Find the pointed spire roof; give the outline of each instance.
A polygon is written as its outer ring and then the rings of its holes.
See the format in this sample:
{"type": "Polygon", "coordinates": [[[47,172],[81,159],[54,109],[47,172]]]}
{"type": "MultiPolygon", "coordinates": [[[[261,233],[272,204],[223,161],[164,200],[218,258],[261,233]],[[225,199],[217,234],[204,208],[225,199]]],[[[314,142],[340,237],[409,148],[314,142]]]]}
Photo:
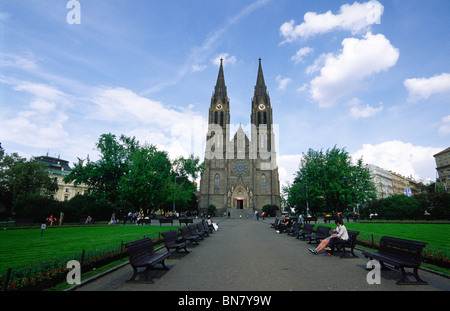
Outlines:
{"type": "Polygon", "coordinates": [[[265,84],[264,77],[262,69],[261,60],[261,58],[259,58],[259,66],[258,70],[257,81],[255,87],[255,96],[258,95],[266,95],[267,93],[267,88],[265,84]]]}
{"type": "Polygon", "coordinates": [[[221,57],[220,62],[220,66],[214,94],[216,96],[227,96],[225,81],[223,69],[223,60],[221,57]]]}

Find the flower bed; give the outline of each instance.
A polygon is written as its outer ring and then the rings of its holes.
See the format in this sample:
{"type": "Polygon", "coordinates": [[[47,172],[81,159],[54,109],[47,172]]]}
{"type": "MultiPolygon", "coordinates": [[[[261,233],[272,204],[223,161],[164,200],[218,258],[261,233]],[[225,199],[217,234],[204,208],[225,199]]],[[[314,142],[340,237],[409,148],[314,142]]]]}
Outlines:
{"type": "Polygon", "coordinates": [[[86,272],[104,265],[119,259],[124,256],[127,256],[127,250],[121,245],[104,248],[64,257],[41,262],[15,269],[11,269],[7,286],[8,271],[0,273],[0,285],[2,290],[11,291],[21,290],[28,291],[39,291],[56,285],[64,281],[69,270],[66,263],[71,260],[76,260],[80,262],[82,272],[86,272]]]}

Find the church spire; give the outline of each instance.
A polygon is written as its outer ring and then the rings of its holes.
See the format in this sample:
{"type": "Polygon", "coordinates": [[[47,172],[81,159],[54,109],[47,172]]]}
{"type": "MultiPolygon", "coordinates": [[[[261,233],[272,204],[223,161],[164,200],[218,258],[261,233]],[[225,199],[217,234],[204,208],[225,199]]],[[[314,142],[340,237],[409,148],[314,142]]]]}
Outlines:
{"type": "Polygon", "coordinates": [[[261,60],[261,58],[259,58],[259,66],[258,70],[257,81],[255,87],[255,96],[259,96],[266,95],[267,93],[267,88],[265,84],[264,77],[262,69],[261,60]]]}
{"type": "Polygon", "coordinates": [[[223,68],[223,60],[221,57],[220,62],[220,66],[217,80],[215,88],[214,96],[216,97],[221,96],[227,97],[227,93],[226,88],[224,75],[223,68]]]}

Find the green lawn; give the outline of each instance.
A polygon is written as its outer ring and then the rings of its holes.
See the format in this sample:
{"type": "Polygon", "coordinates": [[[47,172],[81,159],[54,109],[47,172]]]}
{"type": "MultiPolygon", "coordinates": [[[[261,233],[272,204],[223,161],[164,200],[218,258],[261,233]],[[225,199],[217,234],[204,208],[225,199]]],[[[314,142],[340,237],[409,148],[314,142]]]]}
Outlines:
{"type": "Polygon", "coordinates": [[[131,225],[127,226],[70,227],[64,227],[60,228],[56,227],[45,229],[41,237],[41,229],[0,230],[0,272],[10,268],[21,267],[33,263],[54,258],[63,257],[68,255],[79,254],[84,250],[88,251],[110,246],[119,245],[123,241],[124,243],[148,236],[158,238],[158,232],[174,229],[178,231],[178,227],[166,226],[140,226],[131,225]]]}
{"type": "MultiPolygon", "coordinates": [[[[412,224],[390,223],[364,223],[350,222],[344,224],[348,230],[360,231],[361,234],[371,235],[372,234],[379,238],[383,236],[389,236],[425,242],[428,243],[427,246],[445,249],[450,252],[450,240],[446,233],[450,232],[450,224],[412,224]]],[[[336,227],[334,223],[330,224],[319,224],[319,223],[314,226],[325,225],[334,228],[336,227]]]]}
{"type": "MultiPolygon", "coordinates": [[[[88,251],[110,246],[119,245],[123,241],[124,243],[141,238],[145,236],[158,237],[158,232],[168,230],[178,229],[178,227],[166,226],[137,226],[131,225],[127,226],[69,227],[60,228],[56,227],[46,229],[41,238],[41,229],[0,230],[0,272],[10,267],[14,268],[49,259],[79,254],[84,250],[88,251]]],[[[441,248],[450,252],[450,240],[447,235],[450,230],[450,224],[403,224],[381,223],[355,223],[351,222],[345,224],[347,229],[359,231],[365,235],[373,235],[378,238],[384,235],[427,242],[429,247],[441,248]]],[[[335,224],[327,224],[334,228],[335,224]]],[[[319,222],[316,226],[325,224],[319,222]]]]}

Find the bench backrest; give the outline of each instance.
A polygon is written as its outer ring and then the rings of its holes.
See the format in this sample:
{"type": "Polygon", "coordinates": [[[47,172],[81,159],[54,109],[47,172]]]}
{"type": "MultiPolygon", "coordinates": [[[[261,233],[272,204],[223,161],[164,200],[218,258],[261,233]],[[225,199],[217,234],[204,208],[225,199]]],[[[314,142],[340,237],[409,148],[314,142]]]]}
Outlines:
{"type": "Polygon", "coordinates": [[[349,237],[348,244],[352,246],[355,246],[357,241],[357,236],[358,236],[360,232],[358,231],[347,230],[349,237]]]}
{"type": "Polygon", "coordinates": [[[172,242],[177,241],[178,237],[178,233],[177,232],[173,230],[168,230],[170,231],[163,232],[161,233],[164,239],[164,241],[166,244],[172,242]]]}
{"type": "Polygon", "coordinates": [[[190,236],[191,234],[191,233],[190,229],[186,226],[187,227],[181,227],[180,230],[183,236],[190,236]]]}
{"type": "Polygon", "coordinates": [[[186,227],[188,227],[191,233],[191,234],[195,235],[193,234],[197,234],[197,230],[196,226],[192,224],[193,225],[189,225],[186,227]]]}
{"type": "Polygon", "coordinates": [[[312,232],[314,225],[312,224],[304,224],[304,226],[303,230],[305,231],[312,232]]]}
{"type": "Polygon", "coordinates": [[[196,226],[199,232],[200,231],[205,231],[202,224],[200,222],[196,224],[196,226]]]}
{"type": "Polygon", "coordinates": [[[385,254],[387,253],[395,256],[399,258],[404,258],[415,262],[420,264],[422,256],[422,251],[426,244],[427,243],[417,241],[402,239],[391,237],[384,236],[380,239],[379,254],[385,254]]]}
{"type": "Polygon", "coordinates": [[[132,264],[138,260],[142,258],[146,258],[154,253],[154,246],[151,238],[144,238],[139,240],[127,243],[125,245],[128,249],[129,253],[130,263],[132,264]]]}
{"type": "Polygon", "coordinates": [[[316,230],[316,234],[323,235],[328,235],[329,232],[331,228],[330,227],[322,226],[318,226],[316,230]]]}
{"type": "Polygon", "coordinates": [[[296,222],[295,224],[294,222],[293,228],[294,230],[298,230],[301,229],[302,225],[302,223],[300,222],[296,222]]]}

